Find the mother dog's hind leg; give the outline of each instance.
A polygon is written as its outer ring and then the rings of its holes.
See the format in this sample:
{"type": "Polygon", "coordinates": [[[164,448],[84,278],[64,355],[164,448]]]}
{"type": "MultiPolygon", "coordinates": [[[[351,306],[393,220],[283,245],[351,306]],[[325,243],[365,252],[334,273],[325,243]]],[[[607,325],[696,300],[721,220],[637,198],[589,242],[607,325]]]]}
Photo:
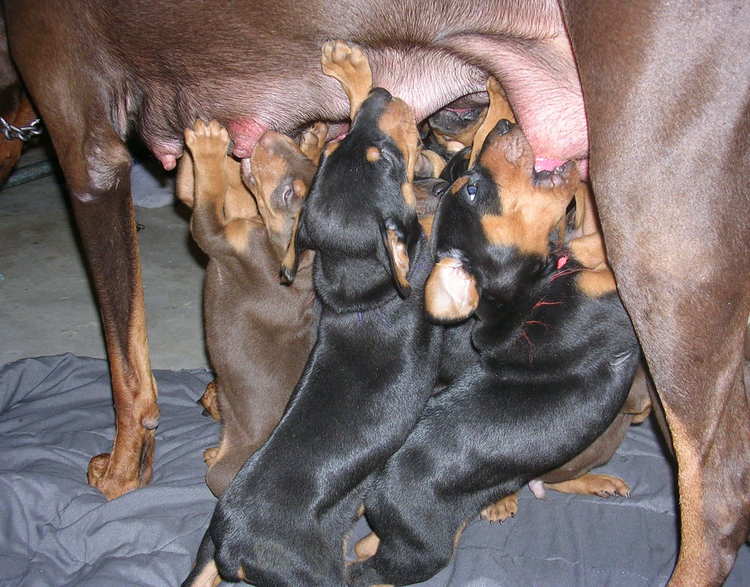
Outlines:
{"type": "Polygon", "coordinates": [[[677,459],[681,534],[679,557],[671,585],[718,585],[729,575],[739,546],[747,539],[750,522],[750,402],[743,380],[743,338],[750,309],[750,208],[746,189],[750,168],[747,138],[750,134],[748,63],[750,8],[746,3],[716,3],[708,9],[684,10],[679,6],[599,1],[562,3],[578,62],[590,129],[590,173],[611,266],[615,272],[622,300],[632,319],[665,411],[677,459]]]}

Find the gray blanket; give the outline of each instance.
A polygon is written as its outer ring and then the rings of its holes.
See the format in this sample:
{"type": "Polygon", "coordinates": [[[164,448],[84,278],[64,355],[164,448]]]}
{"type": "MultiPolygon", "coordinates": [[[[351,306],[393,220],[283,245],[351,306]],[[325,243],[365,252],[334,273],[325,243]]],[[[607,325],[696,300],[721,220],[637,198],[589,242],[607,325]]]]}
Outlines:
{"type": "MultiPolygon", "coordinates": [[[[217,444],[219,429],[195,404],[210,377],[208,371],[156,371],[162,412],[152,484],[109,503],[84,481],[89,457],[110,449],[114,420],[105,361],[65,355],[22,360],[0,368],[0,585],[163,586],[178,585],[187,574],[215,502],[204,483],[203,449],[217,444]]],[[[477,520],[465,530],[453,564],[424,585],[432,587],[547,586],[664,585],[674,564],[677,540],[673,474],[650,422],[632,429],[614,460],[602,470],[623,477],[632,487],[632,497],[608,499],[548,493],[546,500],[537,500],[525,489],[520,498],[518,516],[500,525],[477,520]]],[[[728,586],[750,585],[750,548],[743,546],[728,586]]],[[[358,537],[366,531],[362,521],[354,532],[358,537]]]]}

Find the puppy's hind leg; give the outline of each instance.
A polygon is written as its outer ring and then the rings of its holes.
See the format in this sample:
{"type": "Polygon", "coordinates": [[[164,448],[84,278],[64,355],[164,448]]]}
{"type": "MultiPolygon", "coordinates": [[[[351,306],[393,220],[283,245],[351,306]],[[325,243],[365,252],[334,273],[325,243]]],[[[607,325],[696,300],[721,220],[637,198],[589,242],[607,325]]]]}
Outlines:
{"type": "Polygon", "coordinates": [[[614,476],[602,474],[587,474],[578,478],[558,483],[545,483],[544,488],[563,493],[570,493],[588,495],[596,495],[600,497],[610,497],[616,495],[626,497],[630,497],[630,487],[621,479],[614,476]]]}

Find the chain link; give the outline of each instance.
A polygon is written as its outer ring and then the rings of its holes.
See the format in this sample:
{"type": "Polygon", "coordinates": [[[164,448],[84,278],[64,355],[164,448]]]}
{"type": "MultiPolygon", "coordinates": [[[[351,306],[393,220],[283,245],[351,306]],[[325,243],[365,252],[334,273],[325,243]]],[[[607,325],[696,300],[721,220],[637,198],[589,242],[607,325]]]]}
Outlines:
{"type": "Polygon", "coordinates": [[[40,135],[43,131],[41,119],[36,119],[26,126],[19,127],[7,122],[4,118],[0,116],[0,131],[7,140],[19,140],[25,142],[29,140],[34,136],[40,135]]]}

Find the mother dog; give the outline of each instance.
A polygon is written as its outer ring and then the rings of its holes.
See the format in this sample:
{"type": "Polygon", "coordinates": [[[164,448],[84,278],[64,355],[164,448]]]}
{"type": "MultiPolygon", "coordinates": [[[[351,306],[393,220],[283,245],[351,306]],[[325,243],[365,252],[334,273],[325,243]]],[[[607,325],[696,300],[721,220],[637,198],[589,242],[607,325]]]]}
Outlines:
{"type": "Polygon", "coordinates": [[[71,192],[73,206],[101,309],[112,377],[117,429],[112,451],[92,459],[88,479],[112,499],[149,481],[158,408],[147,348],[145,315],[128,174],[131,160],[123,141],[130,130],[138,132],[168,169],[181,153],[180,131],[198,118],[216,118],[231,130],[235,155],[246,158],[266,127],[293,133],[314,119],[343,120],[348,107],[342,91],[320,73],[316,62],[320,44],[329,38],[345,38],[363,46],[372,65],[376,83],[405,98],[422,118],[456,99],[482,91],[487,72],[500,79],[541,168],[555,168],[563,159],[590,157],[590,167],[609,257],[664,406],[677,457],[682,526],[680,554],[672,581],[674,585],[719,584],[731,568],[738,546],[747,538],[750,515],[750,410],[742,376],[742,339],[750,309],[749,215],[746,179],[749,173],[750,5],[744,2],[665,3],[604,0],[496,0],[492,2],[397,0],[298,3],[291,0],[247,2],[181,0],[173,2],[70,0],[5,0],[10,50],[37,108],[50,131],[71,192]]]}

